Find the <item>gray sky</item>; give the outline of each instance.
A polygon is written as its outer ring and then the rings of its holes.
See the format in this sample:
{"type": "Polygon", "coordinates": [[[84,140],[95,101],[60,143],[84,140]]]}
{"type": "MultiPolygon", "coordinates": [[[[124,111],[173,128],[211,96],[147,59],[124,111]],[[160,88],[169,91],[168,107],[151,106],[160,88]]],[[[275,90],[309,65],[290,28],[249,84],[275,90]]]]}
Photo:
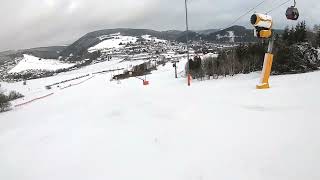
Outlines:
{"type": "MultiPolygon", "coordinates": [[[[70,44],[75,40],[88,32],[96,30],[124,27],[133,28],[148,28],[156,30],[168,30],[175,29],[182,30],[185,28],[184,21],[184,0],[0,0],[0,15],[1,19],[0,36],[0,51],[12,49],[16,49],[45,46],[70,44]]],[[[242,14],[263,0],[189,0],[190,29],[222,28],[226,26],[242,14]]],[[[319,0],[297,0],[301,15],[300,20],[306,20],[308,25],[312,27],[315,24],[320,24],[319,14],[320,4],[319,0]]],[[[275,20],[275,28],[281,28],[287,25],[294,25],[294,22],[287,21],[284,15],[286,8],[292,3],[291,2],[271,13],[275,20]]],[[[258,12],[265,12],[280,4],[286,0],[267,0],[265,4],[257,9],[258,12]]],[[[250,27],[249,20],[251,13],[240,20],[237,24],[250,27]]]]}

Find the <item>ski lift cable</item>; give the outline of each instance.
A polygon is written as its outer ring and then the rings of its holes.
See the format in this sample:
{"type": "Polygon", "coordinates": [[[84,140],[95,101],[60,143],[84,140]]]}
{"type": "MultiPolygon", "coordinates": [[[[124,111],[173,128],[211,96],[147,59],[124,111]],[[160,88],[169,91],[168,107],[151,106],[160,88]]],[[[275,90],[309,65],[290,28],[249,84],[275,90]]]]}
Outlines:
{"type": "MultiPolygon", "coordinates": [[[[278,6],[266,12],[266,14],[268,14],[276,10],[286,4],[292,0],[287,0],[278,6]]],[[[296,1],[294,1],[295,3],[296,5],[296,1]]]]}
{"type": "Polygon", "coordinates": [[[276,4],[280,1],[282,0],[272,0],[274,1],[270,2],[270,6],[267,8],[264,9],[269,10],[267,9],[272,8],[274,4],[276,4]]]}
{"type": "Polygon", "coordinates": [[[264,0],[262,1],[254,7],[250,9],[246,12],[240,16],[234,21],[227,26],[225,26],[227,27],[223,29],[226,29],[232,26],[233,25],[245,16],[247,15],[260,6],[268,0],[264,0]]]}
{"type": "Polygon", "coordinates": [[[274,0],[270,3],[273,4],[277,2],[281,0],[274,0]]]}

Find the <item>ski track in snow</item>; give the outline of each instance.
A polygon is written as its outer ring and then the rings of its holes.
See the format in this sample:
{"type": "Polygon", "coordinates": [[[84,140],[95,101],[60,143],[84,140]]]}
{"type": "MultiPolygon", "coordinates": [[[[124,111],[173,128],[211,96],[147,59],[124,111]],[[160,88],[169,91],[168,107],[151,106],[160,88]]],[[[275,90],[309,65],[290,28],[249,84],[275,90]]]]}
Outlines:
{"type": "MultiPolygon", "coordinates": [[[[295,75],[271,76],[271,90],[256,90],[255,86],[259,81],[260,73],[254,73],[208,81],[193,81],[191,87],[187,87],[185,78],[174,79],[174,70],[170,63],[147,76],[151,86],[143,86],[140,80],[132,78],[118,82],[110,82],[111,73],[97,75],[87,82],[65,90],[53,89],[54,95],[0,115],[0,179],[12,180],[75,179],[79,180],[102,179],[123,180],[127,179],[150,180],[202,180],[211,179],[228,180],[232,179],[243,180],[283,180],[320,179],[320,140],[318,108],[320,107],[320,98],[316,92],[319,88],[320,72],[295,75]]],[[[79,70],[61,74],[57,76],[29,81],[26,87],[21,83],[3,84],[3,88],[20,90],[29,97],[28,92],[33,92],[37,95],[47,91],[43,89],[45,85],[82,75],[117,66],[114,61],[93,65],[79,70]]],[[[180,60],[178,72],[183,71],[185,62],[180,60]]]]}

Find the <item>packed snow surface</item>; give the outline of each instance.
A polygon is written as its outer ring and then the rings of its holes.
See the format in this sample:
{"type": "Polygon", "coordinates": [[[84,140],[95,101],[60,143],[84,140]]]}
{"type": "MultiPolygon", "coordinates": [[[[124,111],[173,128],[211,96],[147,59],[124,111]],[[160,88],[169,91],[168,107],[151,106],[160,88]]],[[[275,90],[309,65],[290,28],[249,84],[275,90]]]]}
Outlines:
{"type": "Polygon", "coordinates": [[[137,41],[137,37],[127,36],[120,35],[120,33],[118,33],[116,34],[110,35],[106,37],[107,36],[102,36],[98,38],[101,39],[105,39],[100,43],[88,49],[89,52],[100,50],[111,49],[117,49],[123,47],[127,44],[130,43],[134,43],[137,41]]]}
{"type": "MultiPolygon", "coordinates": [[[[259,81],[260,73],[255,73],[206,81],[193,81],[191,87],[187,87],[185,78],[174,79],[174,69],[170,63],[147,76],[150,86],[142,86],[141,80],[132,78],[119,82],[109,81],[111,74],[99,74],[82,84],[63,90],[55,88],[50,91],[56,93],[49,97],[12,110],[9,112],[0,114],[0,179],[11,180],[75,179],[80,180],[94,179],[127,180],[210,180],[214,179],[225,180],[299,180],[304,179],[313,180],[320,179],[320,144],[319,117],[320,97],[316,90],[320,88],[320,72],[295,75],[271,76],[271,90],[256,90],[255,86],[259,81]]],[[[67,76],[77,76],[94,71],[96,68],[89,67],[82,70],[49,78],[29,81],[26,87],[22,83],[4,84],[4,88],[28,89],[25,91],[43,92],[43,84],[62,80],[67,76]]],[[[185,62],[180,60],[178,73],[183,70],[185,62]]],[[[104,69],[115,65],[106,63],[101,65],[104,69]]]]}
{"type": "Polygon", "coordinates": [[[42,70],[55,71],[61,69],[69,68],[75,65],[73,64],[63,63],[57,60],[49,59],[44,59],[30,55],[24,54],[22,59],[20,61],[14,68],[9,71],[9,73],[17,73],[28,70],[42,70]]]}

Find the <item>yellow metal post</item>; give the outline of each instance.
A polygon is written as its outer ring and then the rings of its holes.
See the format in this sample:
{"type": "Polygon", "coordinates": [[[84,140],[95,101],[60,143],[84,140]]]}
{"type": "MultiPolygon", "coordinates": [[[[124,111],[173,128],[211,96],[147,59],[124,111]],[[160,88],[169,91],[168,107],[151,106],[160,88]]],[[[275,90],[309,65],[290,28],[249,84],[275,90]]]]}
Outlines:
{"type": "Polygon", "coordinates": [[[270,76],[272,68],[273,59],[274,55],[272,53],[274,41],[273,37],[272,37],[269,42],[268,51],[265,55],[264,59],[264,63],[262,72],[260,84],[255,87],[258,89],[266,89],[270,88],[269,81],[270,76]]]}

